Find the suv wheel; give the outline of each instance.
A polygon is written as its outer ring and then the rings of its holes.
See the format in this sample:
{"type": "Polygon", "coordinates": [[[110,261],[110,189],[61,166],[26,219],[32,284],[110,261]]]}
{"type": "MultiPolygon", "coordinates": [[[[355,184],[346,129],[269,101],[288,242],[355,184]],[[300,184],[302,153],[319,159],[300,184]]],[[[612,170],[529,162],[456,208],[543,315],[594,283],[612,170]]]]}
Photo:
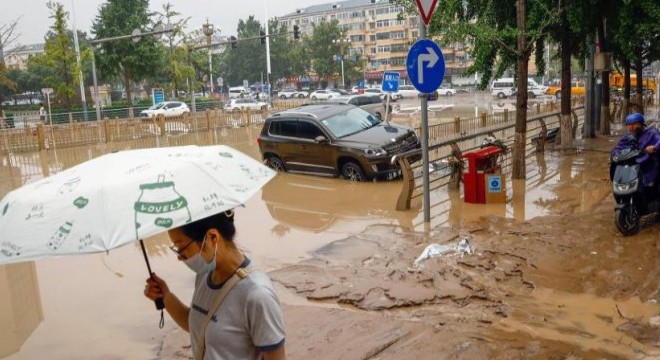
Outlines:
{"type": "Polygon", "coordinates": [[[501,92],[497,94],[497,97],[500,98],[500,99],[505,97],[505,94],[501,92]]]}
{"type": "Polygon", "coordinates": [[[352,161],[348,161],[342,165],[341,170],[341,175],[346,179],[352,181],[365,181],[367,180],[366,176],[363,171],[359,165],[352,161]]]}
{"type": "Polygon", "coordinates": [[[267,158],[267,166],[274,170],[283,172],[287,172],[285,166],[283,162],[279,157],[275,155],[272,155],[267,158]]]}

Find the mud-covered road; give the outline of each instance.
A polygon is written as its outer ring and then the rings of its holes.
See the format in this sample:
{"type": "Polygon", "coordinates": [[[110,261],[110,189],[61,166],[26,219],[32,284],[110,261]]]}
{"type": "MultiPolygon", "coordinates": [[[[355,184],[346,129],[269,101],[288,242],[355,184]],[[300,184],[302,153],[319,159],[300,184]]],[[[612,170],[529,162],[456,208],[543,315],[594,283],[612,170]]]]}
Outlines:
{"type": "Polygon", "coordinates": [[[288,353],[292,359],[404,359],[660,359],[660,225],[649,224],[636,236],[623,238],[613,225],[613,201],[609,193],[607,153],[612,141],[599,138],[563,154],[558,166],[565,176],[547,189],[557,197],[533,200],[551,213],[524,221],[494,216],[481,217],[457,226],[437,226],[427,235],[390,225],[372,225],[360,234],[334,242],[314,252],[314,257],[272,272],[272,276],[288,294],[283,297],[304,297],[307,301],[285,306],[288,335],[288,353]],[[475,254],[463,255],[449,253],[423,261],[417,270],[411,265],[429,243],[453,244],[468,235],[475,254]]]}

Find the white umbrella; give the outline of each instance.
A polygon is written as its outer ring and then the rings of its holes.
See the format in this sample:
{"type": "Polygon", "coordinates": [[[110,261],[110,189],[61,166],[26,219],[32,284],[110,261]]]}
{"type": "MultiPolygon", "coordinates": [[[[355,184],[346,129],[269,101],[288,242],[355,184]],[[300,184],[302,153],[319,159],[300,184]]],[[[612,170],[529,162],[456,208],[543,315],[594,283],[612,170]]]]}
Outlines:
{"type": "Polygon", "coordinates": [[[245,202],[275,175],[273,171],[249,156],[229,147],[221,146],[185,146],[122,151],[101,156],[10,192],[0,202],[0,265],[50,256],[104,252],[187,223],[239,206],[245,202]]]}

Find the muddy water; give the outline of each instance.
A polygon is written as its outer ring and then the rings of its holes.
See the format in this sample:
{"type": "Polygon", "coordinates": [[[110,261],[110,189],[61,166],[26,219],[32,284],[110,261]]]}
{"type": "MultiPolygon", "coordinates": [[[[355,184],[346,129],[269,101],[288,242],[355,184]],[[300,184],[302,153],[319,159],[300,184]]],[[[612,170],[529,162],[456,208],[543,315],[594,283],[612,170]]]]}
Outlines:
{"type": "MultiPolygon", "coordinates": [[[[623,239],[612,226],[612,205],[604,160],[610,143],[603,138],[594,144],[578,144],[582,150],[565,153],[549,152],[530,161],[529,179],[507,184],[507,204],[477,205],[463,203],[460,191],[437,190],[432,196],[432,223],[424,225],[419,206],[403,213],[393,210],[401,182],[353,184],[341,180],[281,173],[237,212],[238,243],[260,267],[271,270],[284,304],[290,359],[305,359],[322,353],[326,359],[395,358],[411,357],[436,360],[441,353],[453,358],[554,358],[642,358],[660,355],[660,308],[658,230],[650,225],[636,237],[623,239]],[[430,242],[450,243],[469,233],[476,253],[467,257],[449,256],[427,260],[420,270],[411,269],[412,262],[430,242]]],[[[157,329],[158,313],[140,293],[147,273],[138,245],[129,245],[105,254],[46,259],[28,263],[0,266],[0,357],[11,359],[57,358],[64,359],[185,358],[187,339],[166,315],[166,329],[157,329]]],[[[109,151],[139,147],[226,143],[258,158],[255,139],[259,128],[227,129],[209,134],[188,134],[144,141],[4,156],[0,164],[0,194],[109,151]]],[[[168,282],[180,298],[189,300],[193,275],[167,252],[165,235],[146,240],[153,269],[168,282]]]]}

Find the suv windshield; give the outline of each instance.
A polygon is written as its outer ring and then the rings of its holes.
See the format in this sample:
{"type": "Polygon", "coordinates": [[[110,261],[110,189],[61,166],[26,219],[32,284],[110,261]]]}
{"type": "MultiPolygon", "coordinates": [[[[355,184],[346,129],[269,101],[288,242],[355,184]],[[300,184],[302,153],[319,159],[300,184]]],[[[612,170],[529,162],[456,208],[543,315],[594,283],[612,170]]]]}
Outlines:
{"type": "Polygon", "coordinates": [[[364,130],[380,124],[380,120],[373,115],[359,108],[354,108],[322,120],[322,122],[326,127],[336,138],[340,138],[360,132],[364,130]]]}

